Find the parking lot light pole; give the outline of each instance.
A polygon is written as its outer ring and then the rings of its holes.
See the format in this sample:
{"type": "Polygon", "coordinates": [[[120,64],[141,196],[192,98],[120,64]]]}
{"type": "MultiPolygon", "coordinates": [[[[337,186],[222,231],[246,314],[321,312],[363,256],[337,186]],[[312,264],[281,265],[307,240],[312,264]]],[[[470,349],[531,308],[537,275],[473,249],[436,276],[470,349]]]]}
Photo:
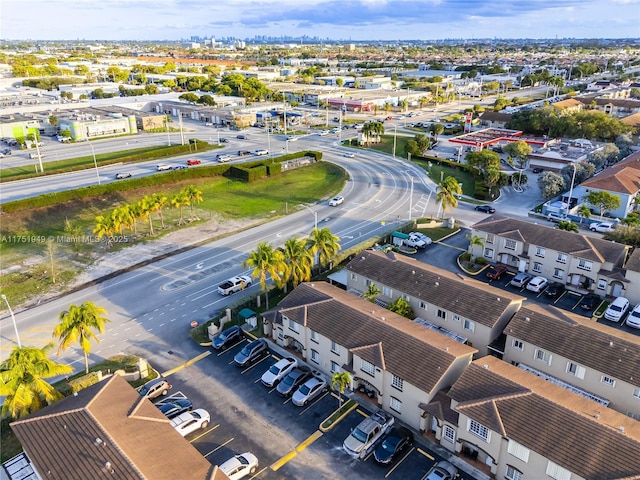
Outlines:
{"type": "Polygon", "coordinates": [[[98,185],[100,185],[101,184],[98,166],[97,167],[97,162],[95,153],[94,148],[90,141],[89,140],[89,145],[92,151],[92,152],[96,173],[98,185]]]}
{"type": "Polygon", "coordinates": [[[16,336],[17,344],[19,348],[21,348],[21,344],[20,339],[14,314],[8,301],[6,295],[2,294],[1,297],[4,301],[6,304],[12,319],[13,324],[16,336]]]}

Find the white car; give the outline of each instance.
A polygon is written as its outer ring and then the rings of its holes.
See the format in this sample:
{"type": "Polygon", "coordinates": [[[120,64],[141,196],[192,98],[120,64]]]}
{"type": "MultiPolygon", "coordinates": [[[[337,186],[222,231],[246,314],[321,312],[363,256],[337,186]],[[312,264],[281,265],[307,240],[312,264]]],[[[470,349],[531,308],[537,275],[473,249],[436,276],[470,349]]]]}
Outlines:
{"type": "Polygon", "coordinates": [[[330,132],[327,130],[322,130],[322,131],[318,133],[320,134],[318,135],[323,136],[329,135],[330,132]]]}
{"type": "Polygon", "coordinates": [[[329,206],[337,206],[343,203],[344,202],[344,198],[341,196],[337,196],[335,197],[329,201],[329,206]]]}
{"type": "Polygon", "coordinates": [[[626,325],[633,328],[639,328],[640,330],[640,302],[639,304],[635,306],[631,312],[629,314],[626,321],[626,325]]]}
{"type": "Polygon", "coordinates": [[[420,232],[410,232],[409,235],[410,237],[414,237],[418,239],[423,241],[426,245],[430,245],[432,243],[432,239],[424,234],[420,232]]]}
{"type": "Polygon", "coordinates": [[[615,322],[619,322],[629,308],[630,304],[629,300],[624,297],[617,297],[608,307],[604,314],[604,318],[611,321],[615,322]]]}
{"type": "Polygon", "coordinates": [[[261,382],[266,386],[270,388],[275,386],[299,364],[295,358],[283,358],[270,367],[261,377],[261,382]]]}
{"type": "Polygon", "coordinates": [[[250,474],[254,474],[258,467],[258,460],[256,456],[251,453],[248,452],[235,456],[221,464],[218,468],[231,480],[238,480],[243,478],[250,474]]]}
{"type": "Polygon", "coordinates": [[[297,141],[298,139],[298,137],[293,135],[289,135],[286,140],[291,142],[293,141],[297,141]]]}
{"type": "Polygon", "coordinates": [[[295,391],[292,397],[292,403],[297,406],[304,406],[306,405],[322,393],[327,390],[327,383],[323,378],[313,377],[307,381],[295,391]]]}
{"type": "Polygon", "coordinates": [[[259,150],[255,150],[254,153],[255,155],[260,156],[268,155],[268,150],[264,149],[257,149],[259,150]]]}
{"type": "Polygon", "coordinates": [[[205,429],[208,425],[210,421],[210,415],[205,409],[197,409],[192,411],[186,412],[176,417],[171,420],[171,426],[183,437],[191,433],[200,429],[205,429]]]}
{"type": "Polygon", "coordinates": [[[616,227],[616,224],[611,222],[594,222],[589,225],[589,229],[592,231],[596,232],[605,233],[614,231],[616,227]]]}
{"type": "Polygon", "coordinates": [[[343,154],[343,157],[350,158],[354,158],[355,156],[355,154],[350,152],[347,152],[343,154]]]}
{"type": "Polygon", "coordinates": [[[156,168],[157,168],[157,171],[164,171],[171,170],[172,168],[172,166],[167,164],[158,164],[156,168]]]}
{"type": "Polygon", "coordinates": [[[536,276],[526,285],[526,289],[536,293],[540,292],[548,285],[549,281],[545,278],[541,276],[536,276]]]}

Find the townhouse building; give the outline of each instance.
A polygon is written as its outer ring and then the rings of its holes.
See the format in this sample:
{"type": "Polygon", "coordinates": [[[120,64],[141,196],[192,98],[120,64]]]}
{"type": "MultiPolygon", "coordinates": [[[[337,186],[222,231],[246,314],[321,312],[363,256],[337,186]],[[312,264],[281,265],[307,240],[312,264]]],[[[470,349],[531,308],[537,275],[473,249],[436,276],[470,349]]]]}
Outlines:
{"type": "Polygon", "coordinates": [[[448,392],[457,423],[445,425],[453,430],[454,442],[440,442],[446,448],[455,447],[455,451],[487,464],[495,478],[510,480],[538,479],[573,480],[588,479],[592,480],[637,479],[640,473],[640,422],[566,390],[534,375],[494,357],[484,357],[473,362],[448,392]]]}
{"type": "Polygon", "coordinates": [[[454,340],[343,290],[323,282],[300,284],[273,309],[263,314],[267,331],[278,345],[295,349],[312,366],[327,375],[342,371],[351,373],[352,388],[370,392],[379,405],[415,429],[424,430],[430,420],[422,408],[439,391],[450,387],[468,366],[477,350],[454,340]]]}
{"type": "Polygon", "coordinates": [[[630,255],[625,265],[625,278],[633,288],[628,289],[627,294],[626,292],[627,297],[632,304],[636,304],[640,303],[640,248],[636,248],[630,255]]]}
{"type": "Polygon", "coordinates": [[[525,272],[545,277],[552,281],[564,284],[568,289],[583,293],[590,291],[602,296],[617,296],[624,295],[630,290],[640,286],[631,284],[624,274],[623,267],[630,247],[625,245],[583,234],[561,230],[499,215],[493,215],[471,226],[473,235],[478,235],[484,242],[484,246],[469,246],[469,251],[472,255],[483,256],[491,262],[503,264],[520,272],[525,272]]]}
{"type": "Polygon", "coordinates": [[[489,351],[488,346],[500,335],[510,319],[521,306],[525,298],[490,286],[464,276],[460,276],[402,255],[369,250],[360,253],[346,266],[347,274],[347,290],[361,297],[373,283],[380,291],[376,301],[383,306],[401,297],[407,300],[413,311],[417,322],[444,333],[477,349],[477,357],[486,355],[489,351]]]}
{"type": "Polygon", "coordinates": [[[588,320],[583,317],[551,307],[528,305],[518,311],[505,330],[506,340],[503,360],[558,385],[640,421],[640,337],[588,320]]]}

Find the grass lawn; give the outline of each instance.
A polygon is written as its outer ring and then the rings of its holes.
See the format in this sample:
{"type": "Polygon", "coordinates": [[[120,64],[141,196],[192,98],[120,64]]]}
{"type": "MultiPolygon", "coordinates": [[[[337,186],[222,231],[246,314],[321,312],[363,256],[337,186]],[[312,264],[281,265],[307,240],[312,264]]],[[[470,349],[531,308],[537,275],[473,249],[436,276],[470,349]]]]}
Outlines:
{"type": "Polygon", "coordinates": [[[475,189],[475,181],[473,177],[470,173],[445,165],[441,165],[425,160],[418,159],[413,162],[422,167],[430,178],[438,185],[444,177],[453,176],[460,183],[462,183],[462,189],[463,195],[469,196],[473,196],[475,189]]]}

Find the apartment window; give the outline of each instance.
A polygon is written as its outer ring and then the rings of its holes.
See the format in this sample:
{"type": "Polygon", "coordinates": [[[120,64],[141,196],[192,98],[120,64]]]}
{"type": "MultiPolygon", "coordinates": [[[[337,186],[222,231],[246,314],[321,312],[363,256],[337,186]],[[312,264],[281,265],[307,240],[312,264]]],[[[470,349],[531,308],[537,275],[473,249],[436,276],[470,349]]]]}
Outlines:
{"type": "Polygon", "coordinates": [[[353,281],[357,280],[357,276],[356,274],[352,272],[350,275],[351,280],[355,280],[353,281]]]}
{"type": "Polygon", "coordinates": [[[405,300],[410,303],[411,301],[411,297],[409,295],[405,294],[404,295],[403,293],[402,298],[405,300]]]}
{"type": "Polygon", "coordinates": [[[437,315],[438,318],[446,320],[446,311],[439,309],[438,308],[437,315]]]}
{"type": "Polygon", "coordinates": [[[318,333],[312,330],[310,332],[310,339],[315,342],[317,343],[318,341],[318,333]]]}
{"type": "Polygon", "coordinates": [[[336,354],[340,354],[340,346],[334,341],[332,341],[331,344],[331,352],[335,353],[336,354]]]}
{"type": "Polygon", "coordinates": [[[465,318],[463,328],[472,332],[476,331],[475,330],[475,323],[465,318]]]}
{"type": "Polygon", "coordinates": [[[297,333],[299,333],[299,325],[295,322],[291,320],[289,320],[288,325],[289,325],[289,329],[297,333]]]}
{"type": "Polygon", "coordinates": [[[331,364],[331,373],[337,373],[340,371],[340,367],[337,363],[332,361],[331,364]]]}
{"type": "Polygon", "coordinates": [[[403,390],[403,379],[395,375],[392,375],[392,386],[396,388],[401,391],[403,390]]]}
{"type": "Polygon", "coordinates": [[[468,426],[467,430],[487,442],[489,441],[490,433],[488,428],[472,419],[468,419],[468,426]]]}
{"type": "Polygon", "coordinates": [[[523,342],[519,340],[514,339],[512,344],[515,350],[516,349],[522,351],[523,349],[523,342]]]}
{"type": "Polygon", "coordinates": [[[539,361],[540,361],[549,365],[551,364],[551,355],[550,353],[540,349],[536,349],[535,351],[534,358],[539,361]]]}
{"type": "Polygon", "coordinates": [[[369,279],[366,279],[365,282],[365,286],[368,287],[374,283],[369,279]]]}
{"type": "Polygon", "coordinates": [[[561,279],[565,278],[564,277],[564,272],[562,269],[556,268],[554,270],[554,275],[553,273],[554,278],[561,279]]]}
{"type": "Polygon", "coordinates": [[[515,468],[509,465],[507,465],[505,476],[506,479],[511,480],[523,480],[524,478],[523,473],[518,470],[515,468]]]}
{"type": "Polygon", "coordinates": [[[508,453],[525,462],[528,462],[530,450],[524,446],[512,440],[509,440],[507,449],[508,453]]]}
{"type": "Polygon", "coordinates": [[[558,253],[556,261],[560,263],[566,264],[567,262],[567,255],[563,253],[558,253]]]}
{"type": "Polygon", "coordinates": [[[565,469],[560,466],[549,460],[546,470],[546,474],[553,478],[557,480],[570,480],[571,476],[571,472],[565,469]]]}
{"type": "Polygon", "coordinates": [[[420,309],[426,311],[427,311],[427,306],[426,302],[422,301],[420,301],[419,306],[420,309]]]}
{"type": "Polygon", "coordinates": [[[319,365],[320,359],[319,353],[315,350],[312,349],[311,352],[311,360],[319,365]]]}
{"type": "Polygon", "coordinates": [[[535,256],[543,258],[545,257],[545,249],[540,247],[536,247],[536,249],[535,256]]]}
{"type": "Polygon", "coordinates": [[[493,244],[495,239],[495,235],[491,234],[487,234],[486,241],[486,243],[491,244],[493,244]]]}
{"type": "Polygon", "coordinates": [[[361,360],[361,370],[364,372],[369,374],[373,376],[375,375],[375,368],[373,364],[364,360],[361,360]]]}
{"type": "Polygon", "coordinates": [[[390,298],[391,296],[392,298],[393,293],[392,289],[389,289],[391,288],[385,286],[382,290],[383,290],[383,295],[390,298]]]}
{"type": "Polygon", "coordinates": [[[636,398],[640,399],[640,389],[635,389],[633,393],[633,396],[636,398]]]}
{"type": "Polygon", "coordinates": [[[577,364],[572,362],[568,362],[567,365],[566,372],[578,378],[583,379],[584,379],[585,372],[585,368],[577,364]]]}
{"type": "Polygon", "coordinates": [[[603,375],[601,378],[601,382],[611,387],[615,387],[615,383],[616,383],[614,378],[603,375]]]}
{"type": "Polygon", "coordinates": [[[390,408],[395,411],[399,413],[401,413],[402,407],[402,402],[398,399],[394,397],[390,397],[390,408]]]}
{"type": "Polygon", "coordinates": [[[579,259],[578,263],[577,268],[589,271],[593,270],[592,269],[592,262],[587,261],[582,259],[579,259]]]}
{"type": "Polygon", "coordinates": [[[602,279],[598,281],[597,288],[601,290],[605,290],[607,286],[607,281],[602,279]]]}
{"type": "Polygon", "coordinates": [[[460,316],[458,315],[453,315],[453,320],[459,322],[460,322],[460,316]]]}
{"type": "Polygon", "coordinates": [[[513,240],[507,239],[505,241],[505,249],[514,250],[516,249],[517,242],[513,240]]]}
{"type": "Polygon", "coordinates": [[[448,425],[445,425],[443,429],[443,437],[447,440],[452,443],[455,443],[456,432],[455,429],[448,425]]]}
{"type": "Polygon", "coordinates": [[[484,251],[484,256],[487,258],[492,259],[494,256],[494,250],[489,248],[485,248],[484,251]]]}
{"type": "Polygon", "coordinates": [[[542,272],[542,267],[544,266],[540,263],[536,262],[534,262],[532,270],[534,270],[532,271],[538,273],[542,272]]]}

